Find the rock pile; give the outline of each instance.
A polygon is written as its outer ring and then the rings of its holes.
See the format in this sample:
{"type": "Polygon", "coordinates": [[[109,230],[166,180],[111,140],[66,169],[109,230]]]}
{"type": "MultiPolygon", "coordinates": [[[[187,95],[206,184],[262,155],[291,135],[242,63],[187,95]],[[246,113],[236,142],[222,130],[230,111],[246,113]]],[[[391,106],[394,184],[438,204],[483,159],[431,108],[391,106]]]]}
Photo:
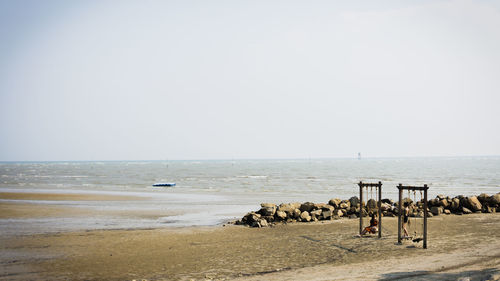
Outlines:
{"type": "MultiPolygon", "coordinates": [[[[326,203],[315,203],[309,202],[301,203],[297,202],[293,203],[283,203],[279,205],[268,203],[261,203],[261,209],[255,212],[249,212],[240,220],[233,222],[239,225],[245,225],[253,227],[265,227],[274,225],[280,223],[307,222],[325,220],[331,220],[343,218],[359,218],[360,202],[358,197],[354,196],[347,200],[343,200],[335,198],[326,203]]],[[[435,198],[428,201],[428,216],[430,217],[445,214],[455,214],[459,215],[477,212],[488,213],[500,212],[500,193],[490,196],[483,193],[478,196],[466,197],[461,195],[451,198],[443,195],[439,195],[435,198]]],[[[390,199],[382,199],[381,208],[382,215],[392,217],[398,215],[398,203],[390,199]]],[[[409,202],[410,216],[415,217],[423,217],[424,213],[423,209],[424,203],[423,199],[414,203],[410,198],[404,198],[402,203],[409,202]]],[[[367,216],[378,211],[377,201],[370,199],[364,206],[362,212],[362,216],[367,216]]]]}

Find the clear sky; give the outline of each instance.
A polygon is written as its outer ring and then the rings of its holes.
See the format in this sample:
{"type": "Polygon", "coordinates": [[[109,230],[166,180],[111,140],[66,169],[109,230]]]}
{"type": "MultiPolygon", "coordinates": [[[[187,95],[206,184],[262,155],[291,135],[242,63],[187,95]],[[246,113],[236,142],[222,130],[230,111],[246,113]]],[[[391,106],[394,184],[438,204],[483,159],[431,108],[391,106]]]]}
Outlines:
{"type": "Polygon", "coordinates": [[[500,155],[500,1],[209,1],[52,1],[0,0],[0,161],[19,160],[124,160],[355,157],[359,151],[366,157],[485,155],[500,155]]]}

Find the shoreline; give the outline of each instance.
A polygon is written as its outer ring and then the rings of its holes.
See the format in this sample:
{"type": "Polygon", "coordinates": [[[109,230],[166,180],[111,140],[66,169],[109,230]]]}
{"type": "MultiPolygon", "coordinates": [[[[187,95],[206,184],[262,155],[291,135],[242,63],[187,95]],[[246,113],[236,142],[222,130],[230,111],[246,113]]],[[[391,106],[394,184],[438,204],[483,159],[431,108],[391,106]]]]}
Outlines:
{"type": "MultiPolygon", "coordinates": [[[[31,190],[15,192],[0,192],[0,220],[13,219],[73,218],[77,219],[96,218],[101,220],[101,226],[106,226],[106,219],[115,220],[113,229],[180,227],[205,226],[217,226],[225,224],[243,224],[256,227],[272,225],[279,223],[289,223],[343,219],[359,217],[359,200],[356,196],[342,200],[334,197],[326,203],[301,202],[276,204],[270,203],[261,203],[261,208],[254,211],[249,211],[249,205],[226,204],[223,200],[210,206],[209,201],[197,203],[184,204],[177,194],[160,194],[160,197],[147,196],[133,192],[129,195],[125,193],[93,192],[35,192],[31,190]],[[135,225],[136,220],[141,220],[140,225],[135,225]],[[121,228],[118,220],[124,223],[121,228]],[[247,213],[243,217],[236,215],[247,213]],[[304,212],[307,216],[303,218],[304,212]]],[[[442,195],[430,200],[428,205],[429,215],[468,214],[478,212],[488,213],[500,211],[500,193],[491,195],[483,194],[478,196],[466,197],[460,196],[452,198],[442,195]]],[[[397,203],[390,199],[382,199],[382,217],[388,217],[397,216],[397,203]]],[[[422,201],[414,202],[409,198],[403,198],[410,202],[410,217],[422,217],[422,201]]],[[[364,205],[363,216],[367,215],[369,210],[368,205],[376,206],[374,200],[370,198],[364,205]]],[[[71,227],[67,231],[88,230],[84,225],[79,229],[71,227]]],[[[110,228],[96,226],[90,230],[110,228]]],[[[60,231],[64,231],[64,224],[59,224],[60,231]]]]}
{"type": "Polygon", "coordinates": [[[51,191],[36,192],[30,190],[15,192],[0,192],[0,227],[0,235],[41,234],[105,229],[140,229],[181,228],[195,226],[219,226],[232,219],[236,219],[237,215],[229,216],[225,212],[242,213],[249,208],[244,206],[230,205],[216,205],[207,207],[203,201],[187,204],[183,204],[183,198],[190,198],[195,196],[174,194],[162,194],[158,197],[149,196],[137,196],[144,194],[131,191],[131,195],[126,195],[127,192],[114,194],[108,191],[102,192],[80,192],[71,191],[71,193],[51,191]]]}
{"type": "Polygon", "coordinates": [[[0,192],[0,199],[7,200],[25,200],[34,201],[32,200],[41,201],[129,201],[144,200],[148,197],[137,196],[123,195],[98,194],[94,194],[90,193],[89,194],[79,193],[66,193],[61,191],[56,193],[36,192],[0,192]]]}

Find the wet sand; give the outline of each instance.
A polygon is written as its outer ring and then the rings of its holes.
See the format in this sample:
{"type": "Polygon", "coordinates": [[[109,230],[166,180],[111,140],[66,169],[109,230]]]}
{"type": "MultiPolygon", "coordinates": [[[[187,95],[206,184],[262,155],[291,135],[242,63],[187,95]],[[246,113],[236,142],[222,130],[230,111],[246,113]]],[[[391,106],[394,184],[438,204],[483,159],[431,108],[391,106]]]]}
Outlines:
{"type": "Polygon", "coordinates": [[[119,217],[152,219],[156,219],[162,217],[166,217],[180,214],[180,212],[156,210],[97,210],[89,208],[61,206],[48,204],[17,203],[9,202],[0,202],[0,219],[5,219],[14,218],[18,219],[41,218],[49,217],[54,218],[60,218],[99,217],[119,217]]]}
{"type": "Polygon", "coordinates": [[[118,195],[96,194],[86,194],[64,193],[44,193],[4,192],[0,192],[0,199],[17,200],[36,200],[59,201],[121,201],[140,200],[145,199],[144,197],[134,196],[118,195]]]}
{"type": "Polygon", "coordinates": [[[240,226],[125,230],[88,231],[30,235],[0,238],[0,280],[131,280],[135,279],[162,280],[203,280],[208,279],[273,280],[456,280],[461,277],[472,277],[471,280],[484,280],[500,278],[500,214],[475,214],[465,216],[445,215],[429,218],[429,236],[428,249],[422,249],[422,243],[405,242],[397,246],[397,218],[383,218],[383,238],[356,238],[359,221],[346,219],[319,223],[299,223],[259,229],[240,226]]]}
{"type": "Polygon", "coordinates": [[[80,206],[77,207],[58,204],[67,201],[116,201],[128,203],[140,200],[147,200],[150,198],[137,196],[97,194],[83,194],[73,193],[69,194],[61,193],[48,193],[0,192],[0,199],[4,199],[8,201],[0,201],[0,219],[18,219],[41,218],[49,217],[54,218],[64,218],[93,217],[122,217],[145,218],[153,219],[161,217],[165,217],[179,214],[179,212],[160,210],[137,210],[133,209],[119,210],[113,210],[88,208],[80,206]]]}

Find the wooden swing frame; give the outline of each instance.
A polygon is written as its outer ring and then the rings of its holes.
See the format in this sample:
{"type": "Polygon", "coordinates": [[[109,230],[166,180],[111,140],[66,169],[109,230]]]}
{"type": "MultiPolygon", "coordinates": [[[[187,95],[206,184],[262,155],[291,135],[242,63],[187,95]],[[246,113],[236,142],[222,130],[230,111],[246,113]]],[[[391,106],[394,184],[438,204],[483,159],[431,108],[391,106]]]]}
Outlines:
{"type": "Polygon", "coordinates": [[[424,191],[424,207],[423,240],[423,248],[427,250],[427,223],[428,213],[427,208],[428,204],[427,195],[427,191],[429,188],[426,183],[425,185],[420,187],[418,186],[404,186],[400,184],[396,187],[399,189],[398,218],[398,244],[402,244],[402,239],[401,235],[402,227],[402,209],[403,201],[402,203],[403,191],[406,190],[415,191],[419,190],[420,191],[424,191]]]}
{"type": "Polygon", "coordinates": [[[380,181],[377,183],[364,183],[361,181],[358,183],[360,195],[360,203],[359,216],[360,220],[359,229],[359,234],[361,235],[364,228],[363,225],[363,205],[364,207],[363,200],[363,192],[365,187],[375,187],[378,191],[378,200],[377,204],[378,220],[378,238],[381,238],[382,234],[382,212],[381,210],[382,184],[380,181]]]}

